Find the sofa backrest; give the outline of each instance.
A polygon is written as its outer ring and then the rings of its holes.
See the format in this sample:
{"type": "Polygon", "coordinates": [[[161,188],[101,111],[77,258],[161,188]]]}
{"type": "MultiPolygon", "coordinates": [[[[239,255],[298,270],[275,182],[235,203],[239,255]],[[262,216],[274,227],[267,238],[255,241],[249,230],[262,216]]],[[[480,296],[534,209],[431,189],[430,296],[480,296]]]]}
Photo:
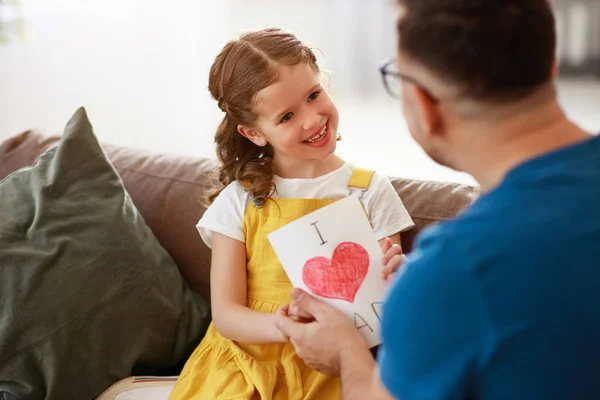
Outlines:
{"type": "MultiPolygon", "coordinates": [[[[205,210],[200,201],[202,195],[211,185],[211,172],[216,166],[215,160],[188,156],[160,154],[136,149],[105,144],[104,149],[121,177],[134,203],[161,244],[171,255],[192,288],[206,298],[210,300],[210,249],[204,244],[196,230],[195,226],[205,210]]],[[[403,249],[410,252],[415,237],[424,227],[432,223],[449,219],[457,215],[478,197],[477,188],[462,184],[414,180],[390,177],[392,183],[417,226],[402,234],[403,249]]],[[[0,179],[20,168],[31,165],[44,151],[59,140],[60,136],[48,136],[36,131],[27,131],[0,144],[0,179]]]]}

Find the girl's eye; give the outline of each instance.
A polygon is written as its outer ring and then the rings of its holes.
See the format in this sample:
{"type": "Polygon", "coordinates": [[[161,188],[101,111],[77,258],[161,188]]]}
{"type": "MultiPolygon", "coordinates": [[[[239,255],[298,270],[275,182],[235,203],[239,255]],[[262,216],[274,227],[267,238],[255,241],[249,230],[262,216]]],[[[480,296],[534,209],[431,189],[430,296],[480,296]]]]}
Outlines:
{"type": "Polygon", "coordinates": [[[280,122],[283,123],[288,121],[292,118],[293,114],[292,112],[288,112],[281,118],[280,122]]]}
{"type": "Polygon", "coordinates": [[[310,102],[316,99],[317,99],[320,94],[320,91],[316,91],[312,93],[311,94],[308,98],[309,103],[310,102]]]}
{"type": "MultiPolygon", "coordinates": [[[[280,123],[284,123],[288,121],[292,118],[294,114],[292,112],[288,112],[281,118],[280,123]]],[[[322,91],[316,91],[312,93],[311,93],[308,98],[308,102],[311,102],[317,99],[319,96],[321,92],[322,91]]]]}

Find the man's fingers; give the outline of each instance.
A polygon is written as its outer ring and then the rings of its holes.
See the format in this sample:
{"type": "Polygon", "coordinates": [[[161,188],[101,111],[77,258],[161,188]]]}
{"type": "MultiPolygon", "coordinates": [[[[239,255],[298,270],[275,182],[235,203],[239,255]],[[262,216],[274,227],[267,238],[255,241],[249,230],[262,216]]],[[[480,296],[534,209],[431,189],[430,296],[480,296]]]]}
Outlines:
{"type": "Polygon", "coordinates": [[[290,304],[285,304],[281,306],[276,310],[276,314],[280,314],[285,316],[289,315],[290,311],[290,304]]]}
{"type": "Polygon", "coordinates": [[[296,319],[297,318],[301,320],[309,321],[315,319],[310,314],[305,311],[301,309],[294,303],[292,303],[289,308],[288,314],[296,319]]]}
{"type": "Polygon", "coordinates": [[[281,310],[286,306],[282,306],[277,310],[276,315],[275,324],[278,329],[287,337],[296,337],[299,331],[305,324],[299,322],[295,322],[286,314],[285,310],[281,310]]]}
{"type": "Polygon", "coordinates": [[[301,289],[295,287],[292,292],[292,297],[299,310],[304,314],[307,314],[308,318],[314,319],[318,320],[326,314],[330,306],[318,300],[312,296],[301,289]]]}
{"type": "Polygon", "coordinates": [[[299,309],[297,305],[293,304],[290,304],[288,312],[289,317],[294,321],[296,322],[300,322],[307,323],[315,320],[313,319],[311,315],[310,315],[302,310],[299,309]]]}

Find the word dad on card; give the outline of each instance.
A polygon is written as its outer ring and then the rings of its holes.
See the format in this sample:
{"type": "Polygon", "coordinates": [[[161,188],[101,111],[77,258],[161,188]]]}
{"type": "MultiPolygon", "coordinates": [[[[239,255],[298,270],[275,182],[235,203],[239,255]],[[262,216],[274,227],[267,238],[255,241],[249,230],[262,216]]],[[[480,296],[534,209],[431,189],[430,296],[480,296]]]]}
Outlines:
{"type": "Polygon", "coordinates": [[[381,262],[382,252],[359,200],[356,196],[349,196],[291,222],[269,234],[268,238],[290,280],[295,287],[301,288],[342,311],[353,320],[357,328],[363,335],[370,347],[380,344],[380,321],[383,295],[385,291],[385,282],[381,276],[382,266],[381,262]]]}

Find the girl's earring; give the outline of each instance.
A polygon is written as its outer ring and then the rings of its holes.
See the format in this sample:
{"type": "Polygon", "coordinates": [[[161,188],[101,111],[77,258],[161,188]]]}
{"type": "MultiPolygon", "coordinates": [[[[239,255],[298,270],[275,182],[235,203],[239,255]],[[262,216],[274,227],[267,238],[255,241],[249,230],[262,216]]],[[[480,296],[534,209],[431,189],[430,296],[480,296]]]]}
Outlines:
{"type": "Polygon", "coordinates": [[[264,141],[261,139],[259,139],[257,144],[262,147],[264,145],[264,141]]]}

